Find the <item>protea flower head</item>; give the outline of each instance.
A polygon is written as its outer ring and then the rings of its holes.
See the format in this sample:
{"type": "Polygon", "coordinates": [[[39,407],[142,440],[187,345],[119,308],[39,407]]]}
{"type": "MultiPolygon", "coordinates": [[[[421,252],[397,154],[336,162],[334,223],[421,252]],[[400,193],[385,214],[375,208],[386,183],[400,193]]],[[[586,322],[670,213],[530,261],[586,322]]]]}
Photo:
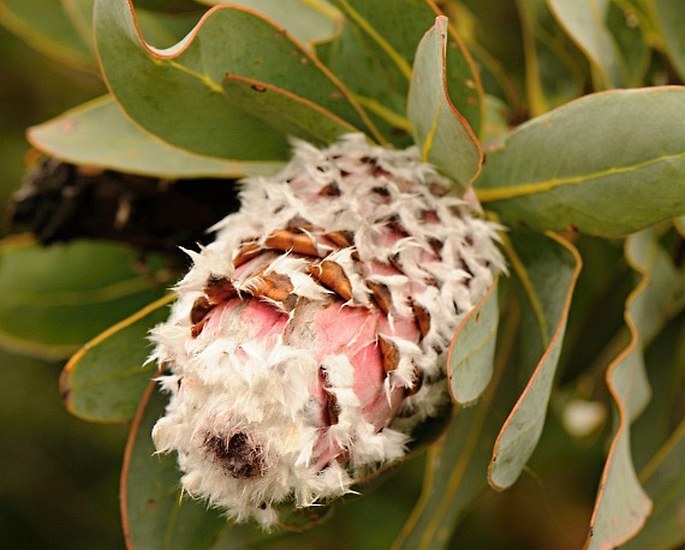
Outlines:
{"type": "Polygon", "coordinates": [[[294,160],[273,178],[255,177],[245,181],[241,192],[242,208],[216,225],[216,240],[198,253],[189,252],[195,265],[177,287],[178,299],[167,322],[153,330],[154,358],[168,370],[160,382],[171,395],[165,416],[154,427],[153,436],[158,452],[177,451],[184,491],[224,510],[237,521],[254,518],[267,527],[278,521],[277,504],[291,500],[298,507],[312,506],[349,493],[354,480],[405,454],[414,426],[438,413],[447,401],[444,353],[458,322],[486,292],[504,263],[494,243],[496,225],[473,216],[464,200],[446,194],[450,182],[420,160],[417,148],[400,151],[368,145],[362,135],[350,135],[324,150],[296,141],[294,160]]]}

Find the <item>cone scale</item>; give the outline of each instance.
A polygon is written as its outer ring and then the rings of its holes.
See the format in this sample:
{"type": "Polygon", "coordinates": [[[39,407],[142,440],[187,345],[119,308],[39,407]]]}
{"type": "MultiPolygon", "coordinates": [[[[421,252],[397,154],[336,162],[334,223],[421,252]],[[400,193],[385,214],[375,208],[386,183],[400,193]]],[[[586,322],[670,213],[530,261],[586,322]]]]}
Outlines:
{"type": "Polygon", "coordinates": [[[189,252],[194,265],[177,287],[178,299],[167,322],[153,329],[154,358],[165,372],[158,380],[171,396],[165,415],[154,426],[153,437],[158,452],[177,452],[184,490],[194,497],[203,498],[239,522],[252,518],[268,528],[278,521],[278,504],[290,502],[301,508],[320,504],[348,493],[354,480],[405,454],[414,427],[439,413],[448,402],[444,354],[457,324],[493,284],[494,275],[505,267],[495,244],[497,226],[474,216],[465,201],[447,194],[450,182],[420,160],[416,147],[401,151],[368,145],[362,135],[349,135],[323,151],[303,142],[295,142],[293,161],[274,177],[243,181],[241,210],[215,225],[216,240],[198,252],[189,252]]]}

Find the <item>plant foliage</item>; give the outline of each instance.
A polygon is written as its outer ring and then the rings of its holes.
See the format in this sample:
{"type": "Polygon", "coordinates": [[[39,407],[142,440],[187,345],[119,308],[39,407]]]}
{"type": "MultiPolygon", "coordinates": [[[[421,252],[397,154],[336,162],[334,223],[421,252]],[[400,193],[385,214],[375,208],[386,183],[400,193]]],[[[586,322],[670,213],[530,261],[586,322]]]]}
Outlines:
{"type": "MultiPolygon", "coordinates": [[[[536,450],[543,458],[561,437],[565,446],[588,446],[604,437],[606,452],[595,498],[574,541],[590,548],[671,548],[685,543],[685,485],[682,389],[685,378],[685,251],[685,8],[680,0],[518,0],[514,2],[403,0],[314,0],[221,2],[96,0],[0,0],[0,21],[49,57],[103,77],[109,93],[28,130],[28,139],[39,152],[75,164],[163,178],[237,177],[274,172],[287,157],[291,136],[326,145],[347,132],[363,132],[375,143],[402,146],[415,142],[423,156],[454,182],[454,190],[509,228],[501,235],[510,271],[457,328],[447,362],[454,408],[446,430],[428,447],[423,488],[418,500],[396,508],[389,504],[392,486],[338,504],[340,519],[349,533],[365,533],[350,543],[356,548],[445,548],[469,531],[469,511],[497,492],[519,485],[536,450]],[[580,435],[572,428],[579,401],[611,412],[612,423],[593,415],[580,435]],[[660,379],[678,391],[658,408],[660,379]],[[623,307],[607,296],[632,285],[623,307]],[[645,415],[663,430],[641,429],[640,414],[645,415]],[[658,339],[665,352],[655,357],[650,345],[658,339]],[[376,539],[363,531],[375,517],[376,539]]],[[[9,237],[0,245],[0,344],[49,358],[64,358],[83,346],[69,362],[60,382],[70,412],[98,422],[132,422],[120,483],[125,536],[130,548],[226,548],[244,544],[318,544],[337,537],[326,521],[305,534],[265,534],[229,525],[199,503],[180,498],[174,459],[154,457],[149,432],[164,404],[148,382],[153,375],[145,334],[167,314],[164,287],[181,272],[148,257],[142,269],[131,250],[117,245],[83,241],[45,250],[24,237],[9,237]]]]}

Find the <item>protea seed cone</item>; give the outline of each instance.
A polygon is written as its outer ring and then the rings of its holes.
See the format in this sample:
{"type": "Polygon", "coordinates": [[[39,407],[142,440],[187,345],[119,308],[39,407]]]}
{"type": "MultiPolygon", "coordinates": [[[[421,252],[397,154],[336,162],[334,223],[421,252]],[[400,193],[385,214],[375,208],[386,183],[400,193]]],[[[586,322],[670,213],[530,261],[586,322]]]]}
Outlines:
{"type": "Polygon", "coordinates": [[[296,141],[294,160],[274,178],[252,178],[243,183],[241,210],[218,223],[216,240],[198,253],[190,252],[195,265],[177,287],[178,298],[168,322],[154,329],[155,358],[169,373],[159,379],[171,396],[166,412],[152,431],[159,452],[177,451],[184,490],[192,496],[204,498],[238,521],[252,518],[269,527],[279,520],[276,505],[289,500],[304,508],[344,495],[358,477],[404,455],[414,426],[438,413],[447,400],[444,353],[458,322],[485,293],[504,264],[494,243],[496,225],[473,216],[463,200],[447,195],[449,182],[421,160],[415,147],[402,152],[368,145],[361,135],[351,135],[323,151],[296,141]]]}

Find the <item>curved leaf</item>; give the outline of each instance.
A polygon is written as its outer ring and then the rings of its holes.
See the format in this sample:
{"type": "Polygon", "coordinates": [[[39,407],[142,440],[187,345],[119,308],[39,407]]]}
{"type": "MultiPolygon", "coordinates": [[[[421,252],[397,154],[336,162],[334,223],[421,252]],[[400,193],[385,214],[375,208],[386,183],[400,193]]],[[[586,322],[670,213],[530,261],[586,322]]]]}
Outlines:
{"type": "Polygon", "coordinates": [[[61,160],[75,164],[93,166],[135,174],[174,178],[209,177],[239,177],[245,175],[273,173],[281,163],[263,162],[238,162],[197,155],[170,145],[147,133],[129,120],[108,95],[94,100],[66,112],[51,121],[29,128],[27,136],[34,147],[61,160]]]}
{"type": "MultiPolygon", "coordinates": [[[[664,311],[664,324],[652,342],[645,342],[645,367],[653,395],[659,397],[651,400],[645,409],[631,426],[632,454],[635,467],[641,481],[645,479],[645,469],[647,464],[654,461],[660,449],[671,436],[683,417],[682,408],[685,386],[682,381],[685,376],[685,325],[677,314],[672,320],[666,318],[671,316],[672,311],[664,311]]],[[[667,261],[673,265],[666,250],[660,247],[659,254],[663,253],[667,261]]],[[[624,349],[628,338],[624,338],[620,349],[624,349]]],[[[685,271],[681,269],[682,279],[685,279],[685,271]]],[[[648,493],[653,497],[652,492],[645,486],[648,493]]],[[[655,509],[660,504],[655,500],[655,509]]]]}
{"type": "Polygon", "coordinates": [[[168,295],[147,306],[133,315],[111,327],[83,346],[68,362],[60,377],[60,389],[67,408],[72,414],[89,421],[106,422],[126,422],[133,417],[146,387],[157,370],[156,364],[145,364],[150,349],[144,345],[150,329],[168,317],[167,305],[174,299],[175,295],[168,295]]]}
{"type": "Polygon", "coordinates": [[[685,209],[685,127],[674,113],[685,113],[685,87],[657,87],[644,89],[612,91],[587,96],[535,119],[513,131],[499,149],[490,153],[478,179],[474,183],[478,198],[500,214],[503,220],[511,226],[528,226],[538,229],[563,229],[571,224],[583,232],[603,236],[615,236],[629,233],[683,213],[685,209]]]}
{"type": "Polygon", "coordinates": [[[511,302],[503,312],[499,343],[493,378],[478,403],[470,408],[455,408],[448,428],[440,440],[429,447],[424,482],[421,495],[412,513],[392,546],[393,550],[435,550],[447,547],[453,531],[470,506],[487,485],[486,474],[491,448],[498,430],[512,403],[515,369],[504,369],[515,344],[520,319],[519,310],[511,302]]]}
{"type": "Polygon", "coordinates": [[[561,25],[586,55],[600,76],[603,88],[618,87],[622,81],[615,43],[606,23],[610,0],[547,0],[551,10],[561,25]]]}
{"type": "MultiPolygon", "coordinates": [[[[138,21],[146,39],[157,47],[163,47],[172,45],[183,37],[197,21],[202,10],[198,10],[167,13],[159,10],[164,6],[154,6],[150,9],[146,9],[147,4],[143,2],[135,2],[144,6],[137,8],[138,21]]],[[[81,36],[84,42],[95,51],[95,45],[93,33],[93,22],[94,8],[96,0],[59,0],[65,12],[71,20],[74,27],[81,36]]],[[[174,4],[173,0],[166,4],[174,4]]]]}
{"type": "Polygon", "coordinates": [[[421,150],[423,160],[437,166],[453,179],[462,193],[467,189],[479,170],[482,160],[482,153],[470,126],[451,102],[447,86],[446,56],[447,48],[447,17],[441,16],[436,19],[435,24],[424,36],[417,48],[407,102],[407,114],[412,125],[415,141],[421,150]]]}
{"type": "MultiPolygon", "coordinates": [[[[374,111],[384,119],[391,125],[387,130],[389,139],[393,137],[393,128],[402,129],[393,122],[393,118],[402,117],[406,108],[405,104],[417,47],[423,35],[434,25],[435,17],[442,14],[431,0],[330,0],[346,17],[346,23],[336,39],[317,48],[319,54],[329,67],[358,94],[366,99],[365,106],[381,105],[393,112],[394,117],[385,117],[382,109],[374,111]],[[375,78],[367,78],[372,73],[375,78]]],[[[480,133],[482,113],[482,90],[478,73],[469,54],[454,29],[450,27],[447,39],[447,82],[452,101],[476,132],[480,133]]]]}
{"type": "Polygon", "coordinates": [[[538,234],[511,232],[514,256],[510,255],[510,260],[528,295],[532,309],[536,311],[539,323],[524,323],[521,337],[525,360],[524,369],[532,365],[536,365],[521,395],[502,428],[494,446],[492,458],[488,471],[488,478],[492,487],[498,490],[506,489],[517,480],[536,447],[543,429],[553,381],[561,350],[572,296],[582,265],[581,257],[572,245],[554,233],[547,233],[546,238],[538,234]]]}
{"type": "MultiPolygon", "coordinates": [[[[146,9],[138,7],[136,11],[137,18],[142,34],[148,42],[159,48],[171,46],[183,38],[197,22],[201,15],[201,11],[196,11],[177,13],[168,13],[146,9]]],[[[70,19],[72,24],[83,40],[95,54],[96,49],[93,24],[95,0],[61,0],[64,11],[70,19]]]]}
{"type": "Polygon", "coordinates": [[[630,343],[609,367],[606,374],[607,384],[616,404],[617,426],[606,461],[592,518],[590,536],[587,542],[588,549],[618,546],[634,536],[642,527],[652,508],[652,503],[639,482],[632,461],[630,446],[630,424],[641,412],[649,401],[651,392],[645,371],[643,351],[645,345],[669,316],[683,308],[685,304],[685,277],[658,266],[664,260],[659,248],[657,229],[652,228],[631,236],[626,241],[626,257],[628,262],[642,277],[626,302],[625,321],[630,333],[630,343]]]}
{"type": "Polygon", "coordinates": [[[97,0],[95,10],[96,42],[106,78],[115,98],[137,123],[166,141],[196,153],[238,160],[276,160],[286,158],[289,150],[286,137],[273,132],[269,126],[227,103],[222,83],[227,74],[260,80],[280,87],[320,105],[353,124],[365,129],[364,115],[347,91],[322,65],[282,30],[257,14],[246,9],[223,4],[209,10],[189,35],[175,46],[166,50],[154,49],[144,42],[134,18],[132,4],[124,0],[97,0]]]}
{"type": "Polygon", "coordinates": [[[59,0],[34,0],[30,2],[23,0],[0,0],[0,22],[44,55],[59,62],[84,70],[96,70],[96,62],[93,52],[74,26],[59,0]]]}
{"type": "Polygon", "coordinates": [[[120,501],[123,529],[127,548],[139,550],[158,548],[183,550],[191,548],[208,548],[212,542],[226,526],[226,520],[213,510],[209,510],[201,503],[183,497],[179,482],[181,475],[176,466],[176,457],[172,455],[156,455],[150,433],[158,418],[163,415],[166,399],[155,390],[156,383],[150,382],[134,418],[126,448],[121,476],[120,501]]]}
{"type": "MultiPolygon", "coordinates": [[[[341,16],[338,12],[325,2],[320,0],[279,0],[275,2],[271,0],[233,0],[232,4],[249,8],[266,16],[289,32],[295,39],[304,44],[311,46],[316,43],[332,38],[339,29],[342,22],[341,16]]],[[[211,6],[222,4],[224,0],[197,0],[201,3],[211,6]]]]}
{"type": "MultiPolygon", "coordinates": [[[[483,2],[476,0],[463,0],[459,2],[446,2],[440,3],[441,8],[458,29],[458,33],[474,59],[485,93],[495,96],[502,100],[511,108],[515,110],[522,108],[520,95],[523,91],[516,81],[522,76],[524,69],[522,34],[522,18],[516,1],[503,3],[499,2],[483,2]]],[[[530,3],[534,0],[526,0],[530,3]]]]}
{"type": "Polygon", "coordinates": [[[685,420],[683,420],[671,436],[641,473],[639,477],[650,497],[654,499],[654,508],[643,529],[623,547],[627,550],[638,550],[648,548],[675,548],[685,543],[685,528],[682,516],[682,512],[685,505],[685,449],[685,420]]]}
{"type": "Polygon", "coordinates": [[[160,282],[139,274],[135,270],[136,254],[114,244],[80,242],[43,248],[26,239],[14,237],[5,239],[0,246],[0,344],[19,352],[50,359],[58,359],[68,357],[87,341],[118,321],[159,297],[161,293],[160,282]]]}
{"type": "Polygon", "coordinates": [[[303,139],[320,144],[330,144],[346,133],[359,132],[357,128],[315,103],[271,84],[238,76],[228,75],[224,80],[223,85],[228,103],[261,120],[282,134],[303,139]]]}
{"type": "Polygon", "coordinates": [[[461,405],[468,405],[478,399],[489,383],[493,374],[495,354],[495,348],[499,318],[497,280],[488,292],[478,304],[469,312],[457,329],[450,345],[447,358],[447,372],[451,396],[454,402],[461,405]]]}

